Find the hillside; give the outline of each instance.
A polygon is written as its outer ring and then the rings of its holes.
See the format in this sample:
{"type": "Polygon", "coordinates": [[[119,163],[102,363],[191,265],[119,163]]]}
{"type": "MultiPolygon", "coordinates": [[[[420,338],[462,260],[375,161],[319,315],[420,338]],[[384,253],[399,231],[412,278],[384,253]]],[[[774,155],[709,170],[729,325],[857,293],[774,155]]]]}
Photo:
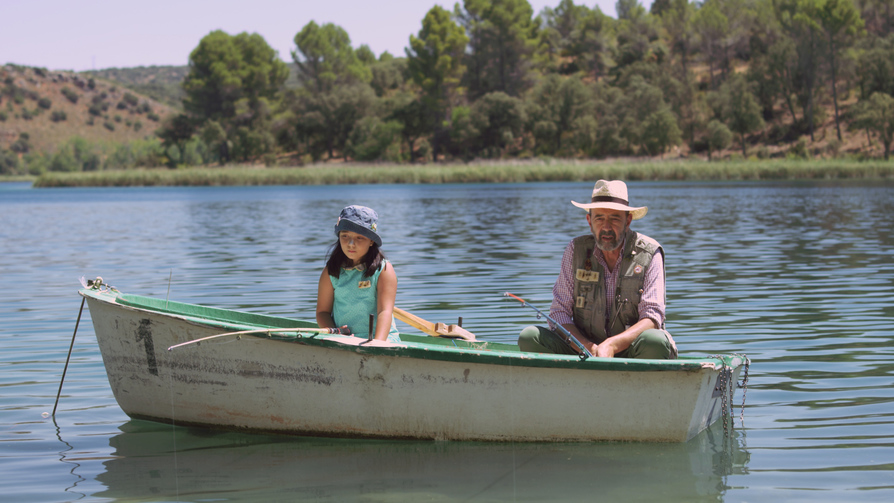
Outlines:
{"type": "Polygon", "coordinates": [[[59,145],[76,136],[92,142],[121,143],[154,136],[154,132],[165,118],[175,112],[173,107],[100,78],[93,78],[72,72],[47,70],[8,64],[0,68],[0,149],[11,149],[21,153],[21,149],[11,148],[20,138],[22,133],[26,133],[30,151],[53,152],[59,145]]]}
{"type": "MultiPolygon", "coordinates": [[[[874,158],[883,156],[881,143],[874,139],[869,141],[865,131],[851,130],[842,124],[842,140],[838,142],[833,113],[833,105],[829,93],[820,94],[817,113],[820,118],[812,142],[805,126],[796,127],[781,101],[775,105],[773,117],[765,117],[766,123],[763,129],[747,136],[748,155],[764,158],[776,158],[789,156],[832,158],[845,155],[861,158],[874,158]]],[[[177,110],[181,110],[184,94],[181,85],[189,70],[189,66],[151,66],[130,68],[114,68],[95,71],[81,72],[81,76],[101,78],[168,105],[177,110]]],[[[685,142],[662,156],[663,159],[695,157],[707,158],[707,148],[704,142],[685,142]]],[[[741,148],[738,138],[734,138],[727,148],[713,153],[713,157],[719,159],[741,157],[741,148]]],[[[707,65],[692,65],[693,75],[702,90],[709,88],[710,77],[707,65]]],[[[851,109],[857,102],[856,93],[847,93],[839,102],[842,119],[847,118],[851,109]]],[[[297,75],[297,66],[292,62],[287,62],[291,74],[285,83],[285,88],[294,88],[300,85],[297,75]]],[[[745,74],[749,70],[746,64],[738,64],[734,72],[745,74]]]]}
{"type": "Polygon", "coordinates": [[[181,84],[189,71],[189,66],[155,66],[127,68],[111,68],[93,71],[85,71],[79,73],[86,78],[102,79],[125,87],[144,96],[178,109],[182,107],[182,100],[185,96],[181,84]]]}
{"type": "MultiPolygon", "coordinates": [[[[73,137],[80,137],[92,143],[113,144],[154,137],[154,132],[165,118],[181,111],[182,90],[180,86],[188,71],[188,66],[159,66],[109,69],[80,73],[8,65],[0,67],[0,150],[22,151],[11,147],[26,133],[30,150],[50,154],[73,137]]],[[[811,141],[806,131],[796,129],[780,103],[763,129],[747,136],[748,155],[762,158],[795,157],[833,158],[843,155],[859,158],[882,157],[882,145],[875,139],[869,140],[865,131],[842,129],[842,141],[837,140],[830,96],[824,96],[818,111],[822,119],[815,132],[815,140],[811,141]]],[[[665,160],[676,158],[707,158],[705,145],[685,143],[660,157],[665,160]]],[[[725,149],[714,153],[714,159],[741,157],[741,148],[737,139],[725,149]]],[[[850,93],[840,102],[842,115],[846,117],[857,100],[855,94],[850,93]]],[[[285,87],[296,87],[298,83],[293,62],[285,87]]],[[[707,70],[696,67],[694,73],[703,86],[707,85],[707,70]]],[[[742,66],[736,72],[744,72],[748,69],[742,66]]]]}
{"type": "MultiPolygon", "coordinates": [[[[189,71],[189,66],[156,66],[125,68],[111,68],[100,70],[79,72],[82,76],[99,78],[119,84],[145,96],[178,109],[182,107],[182,99],[186,96],[181,86],[189,71]]],[[[289,77],[285,83],[285,88],[294,88],[300,85],[297,75],[297,67],[294,62],[287,62],[290,72],[289,77]]]]}

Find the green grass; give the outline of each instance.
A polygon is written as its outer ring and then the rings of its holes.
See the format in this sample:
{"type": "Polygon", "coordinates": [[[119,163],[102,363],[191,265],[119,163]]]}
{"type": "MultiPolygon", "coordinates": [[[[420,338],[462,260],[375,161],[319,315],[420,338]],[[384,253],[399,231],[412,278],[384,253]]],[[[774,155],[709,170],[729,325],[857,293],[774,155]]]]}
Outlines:
{"type": "Polygon", "coordinates": [[[46,173],[35,180],[34,187],[115,186],[204,186],[382,184],[496,183],[546,181],[592,181],[602,178],[632,181],[653,180],[812,180],[835,179],[894,179],[894,161],[815,160],[779,160],[707,162],[696,160],[670,161],[602,161],[534,160],[530,161],[481,162],[469,164],[392,165],[335,164],[288,168],[269,168],[242,166],[211,168],[116,170],[79,173],[46,173]]]}

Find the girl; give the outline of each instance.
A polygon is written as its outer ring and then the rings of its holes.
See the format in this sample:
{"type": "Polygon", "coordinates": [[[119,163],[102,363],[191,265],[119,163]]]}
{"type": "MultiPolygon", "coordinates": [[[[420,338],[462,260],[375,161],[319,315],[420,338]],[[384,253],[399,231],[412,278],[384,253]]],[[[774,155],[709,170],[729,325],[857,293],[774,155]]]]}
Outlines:
{"type": "Polygon", "coordinates": [[[377,232],[378,213],[368,207],[353,205],[342,209],[334,230],[339,239],[332,247],[319,281],[316,320],[321,328],[331,328],[348,327],[355,336],[369,338],[369,315],[375,316],[372,338],[399,343],[400,339],[392,315],[396,294],[397,278],[392,265],[386,260],[380,249],[382,241],[377,232]]]}

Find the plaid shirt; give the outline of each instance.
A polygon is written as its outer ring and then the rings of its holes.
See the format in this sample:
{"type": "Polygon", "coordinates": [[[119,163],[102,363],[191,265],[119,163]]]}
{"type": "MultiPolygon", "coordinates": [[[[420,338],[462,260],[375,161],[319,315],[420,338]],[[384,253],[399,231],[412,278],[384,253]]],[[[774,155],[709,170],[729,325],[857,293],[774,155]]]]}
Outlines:
{"type": "MultiPolygon", "coordinates": [[[[650,318],[658,328],[663,327],[665,319],[665,283],[664,262],[662,252],[660,251],[654,255],[644,279],[644,291],[638,306],[639,319],[650,318]]],[[[572,324],[574,303],[573,295],[574,275],[573,267],[574,243],[573,240],[565,249],[561,262],[561,270],[553,289],[553,300],[550,310],[550,317],[560,324],[572,324]]],[[[601,264],[605,272],[606,298],[606,316],[610,313],[616,290],[620,277],[620,266],[622,259],[617,261],[614,270],[610,270],[605,261],[602,251],[595,247],[592,256],[601,264]]],[[[623,250],[624,243],[620,245],[623,250]]]]}

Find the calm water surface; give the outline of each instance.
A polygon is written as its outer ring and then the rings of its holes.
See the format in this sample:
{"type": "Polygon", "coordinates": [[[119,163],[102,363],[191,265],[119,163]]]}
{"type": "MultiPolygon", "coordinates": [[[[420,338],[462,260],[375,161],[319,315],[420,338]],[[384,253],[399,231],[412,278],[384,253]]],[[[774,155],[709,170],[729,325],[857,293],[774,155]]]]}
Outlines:
{"type": "Polygon", "coordinates": [[[0,270],[4,283],[0,312],[0,500],[14,502],[111,501],[399,501],[795,501],[893,501],[894,488],[894,185],[887,183],[630,183],[632,203],[651,208],[633,227],[661,241],[667,252],[669,291],[668,325],[683,353],[745,353],[752,359],[743,422],[739,418],[742,392],[736,392],[735,430],[730,441],[719,424],[685,444],[507,444],[336,440],[236,434],[129,420],[114,403],[87,311],[81,321],[55,420],[42,414],[52,411],[80,304],[78,277],[101,277],[121,291],[255,312],[314,319],[316,285],[339,209],[355,202],[377,208],[386,251],[399,276],[398,305],[430,320],[452,322],[461,315],[465,326],[487,341],[513,342],[522,326],[536,322],[530,311],[501,296],[507,290],[547,309],[560,255],[569,238],[587,231],[582,212],[568,203],[588,199],[592,183],[483,185],[214,188],[32,189],[26,184],[0,184],[0,270]]]}

